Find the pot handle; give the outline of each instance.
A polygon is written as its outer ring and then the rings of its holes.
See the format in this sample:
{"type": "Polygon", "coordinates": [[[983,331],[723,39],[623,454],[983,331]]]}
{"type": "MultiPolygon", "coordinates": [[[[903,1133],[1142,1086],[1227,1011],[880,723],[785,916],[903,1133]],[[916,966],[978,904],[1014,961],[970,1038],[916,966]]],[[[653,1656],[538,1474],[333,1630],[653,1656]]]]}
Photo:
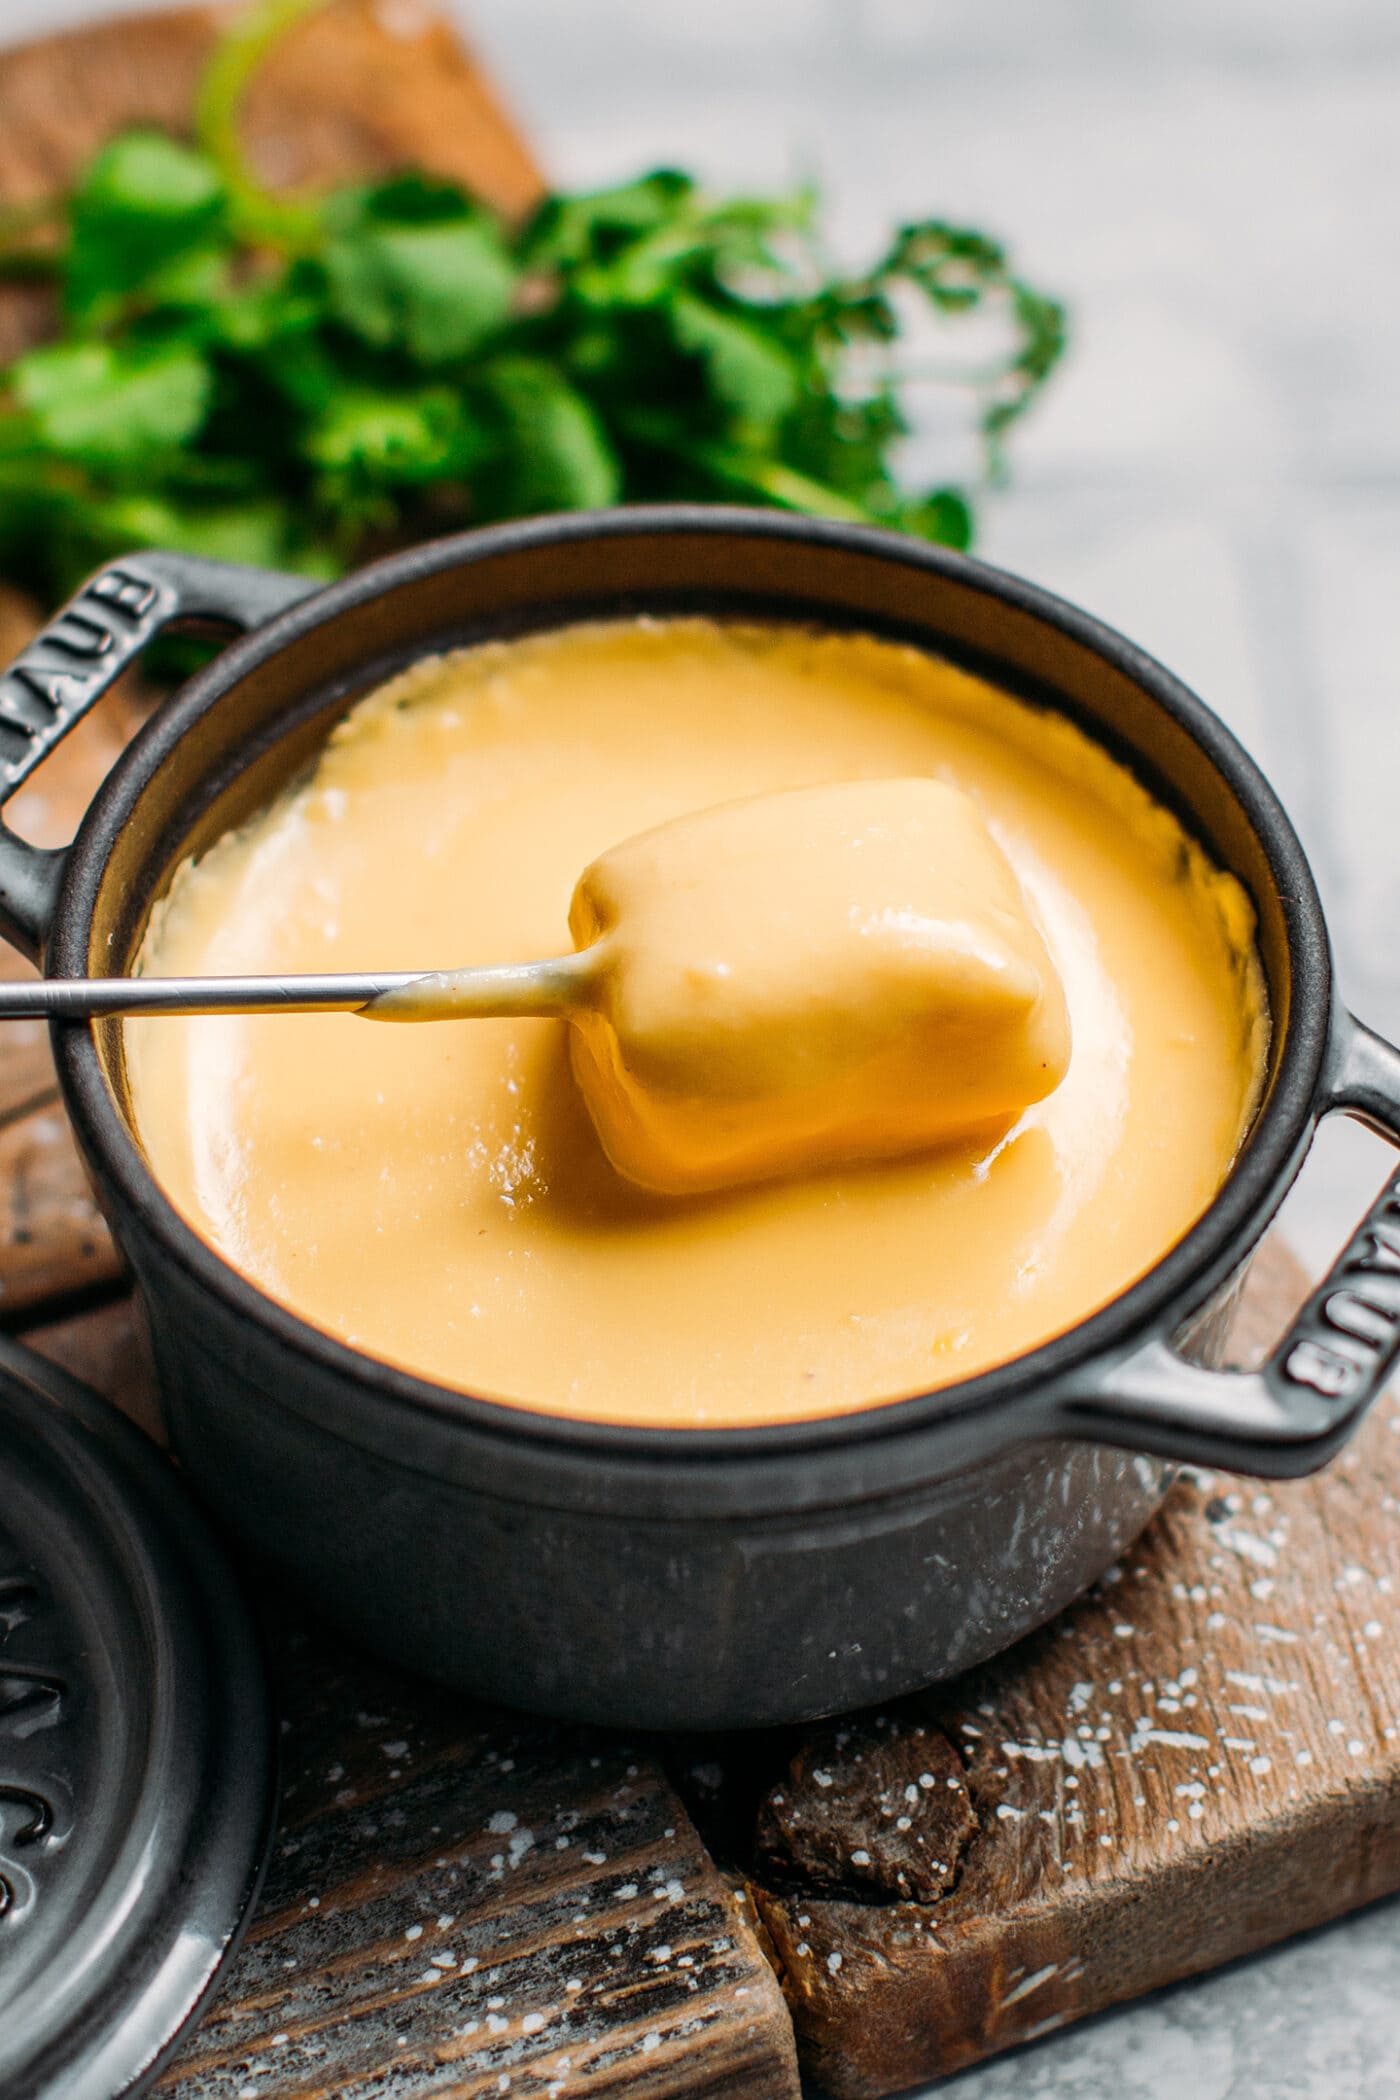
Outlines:
{"type": "MultiPolygon", "coordinates": [[[[1303,1476],[1326,1463],[1357,1425],[1400,1359],[1400,1175],[1397,1169],[1331,1270],[1313,1292],[1263,1366],[1249,1372],[1210,1369],[1187,1361],[1166,1340],[1154,1339],[1111,1365],[1096,1392],[1071,1394],[1061,1406],[1069,1432],[1194,1464],[1277,1478],[1303,1476]]],[[[1348,1113],[1400,1147],[1400,1051],[1343,1012],[1331,1047],[1322,1114],[1348,1113]]]]}
{"type": "MultiPolygon", "coordinates": [[[[44,628],[0,680],[0,809],[162,629],[171,628],[249,631],[321,588],[305,578],[168,552],[144,552],[101,568],[44,628]]],[[[41,956],[57,896],[66,851],[28,846],[0,822],[0,934],[35,962],[41,956]]]]}

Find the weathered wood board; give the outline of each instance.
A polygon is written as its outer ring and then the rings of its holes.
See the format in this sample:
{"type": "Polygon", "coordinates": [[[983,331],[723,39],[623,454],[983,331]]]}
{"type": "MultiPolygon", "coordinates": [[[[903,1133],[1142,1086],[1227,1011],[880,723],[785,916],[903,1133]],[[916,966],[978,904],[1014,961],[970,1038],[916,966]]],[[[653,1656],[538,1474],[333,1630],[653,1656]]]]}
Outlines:
{"type": "MultiPolygon", "coordinates": [[[[1161,1983],[1241,1954],[1400,1885],[1400,1414],[1388,1399],[1327,1476],[1287,1488],[1192,1477],[1112,1579],[1047,1632],[957,1685],[836,1725],[727,1742],[641,1745],[490,1712],[395,1675],[271,1614],[286,1733],[287,1794],[265,1901],[227,1988],[165,2081],[172,2100],[520,2095],[627,2100],[796,2096],[796,2059],[835,2096],[878,2094],[948,2071],[1161,1983]]],[[[473,182],[510,211],[537,193],[535,166],[450,36],[417,0],[345,0],[290,45],[249,116],[268,171],[292,181],[417,158],[473,182]]],[[[156,1434],[160,1420],[141,1325],[64,1126],[43,1032],[9,1025],[0,1034],[0,1321],[99,1386],[156,1434]]],[[[79,33],[0,61],[0,196],[33,196],[62,183],[99,136],[132,118],[179,121],[214,18],[203,8],[79,33]]],[[[142,707],[132,689],[105,706],[29,788],[16,822],[43,843],[61,843],[142,707]]],[[[1268,1249],[1245,1299],[1256,1342],[1276,1332],[1302,1287],[1295,1267],[1268,1249]]],[[[46,325],[41,300],[0,287],[0,359],[46,325]]],[[[29,613],[0,590],[0,654],[19,645],[29,613]]]]}
{"type": "Polygon", "coordinates": [[[484,2097],[731,2094],[735,2100],[797,2100],[792,2034],[779,1987],[740,1904],[710,1859],[653,1752],[617,1739],[481,1709],[335,1651],[325,1640],[294,1634],[277,1642],[285,1772],[281,1829],[258,1916],[225,1990],[161,2087],[176,2100],[307,2100],[311,2096],[484,2097]]]}
{"type": "MultiPolygon", "coordinates": [[[[758,1809],[756,1899],[783,1975],[806,2067],[838,2097],[885,2094],[1048,2032],[1086,2014],[1297,1933],[1400,1887],[1400,1404],[1387,1394],[1351,1446],[1316,1480],[1279,1486],[1204,1474],[1183,1478],[1142,1542],[1097,1590],[1046,1631],[979,1672],[882,1713],[809,1735],[758,1809]]],[[[1246,1295],[1244,1340],[1258,1347],[1277,1335],[1303,1290],[1291,1257],[1269,1248],[1246,1295]]]]}

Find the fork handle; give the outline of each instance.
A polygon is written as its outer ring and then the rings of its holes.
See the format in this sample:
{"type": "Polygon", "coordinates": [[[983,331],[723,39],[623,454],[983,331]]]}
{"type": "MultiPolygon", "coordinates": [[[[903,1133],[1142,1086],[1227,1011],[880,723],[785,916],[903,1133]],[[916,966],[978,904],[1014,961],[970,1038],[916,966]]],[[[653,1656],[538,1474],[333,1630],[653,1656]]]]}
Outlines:
{"type": "Polygon", "coordinates": [[[321,975],[283,977],[50,979],[0,986],[0,1019],[78,1020],[119,1015],[166,1014],[269,1013],[291,1011],[358,1011],[381,995],[416,982],[416,972],[373,975],[321,975]]]}
{"type": "Polygon", "coordinates": [[[537,962],[473,967],[454,971],[271,976],[52,978],[18,984],[0,984],[0,1019],[83,1020],[110,1016],[349,1011],[375,1019],[405,1022],[460,1018],[559,1016],[583,1003],[596,959],[592,950],[537,962]]]}

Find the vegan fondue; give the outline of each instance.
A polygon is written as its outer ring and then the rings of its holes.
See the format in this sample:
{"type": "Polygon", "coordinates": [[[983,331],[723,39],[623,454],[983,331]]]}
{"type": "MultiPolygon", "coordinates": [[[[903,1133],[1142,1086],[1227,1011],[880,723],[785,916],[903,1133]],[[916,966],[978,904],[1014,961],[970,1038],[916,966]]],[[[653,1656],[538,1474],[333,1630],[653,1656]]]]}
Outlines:
{"type": "Polygon", "coordinates": [[[343,1015],[215,1016],[123,1024],[134,1112],[153,1169],[186,1219],[254,1283],[332,1335],[438,1381],[545,1411],[677,1427],[772,1421],[850,1410],[945,1383],[1013,1357],[1088,1315],[1153,1264],[1208,1205],[1236,1152],[1257,1096],[1268,1027],[1247,899],[1126,772],[1076,729],[922,653],[874,638],[676,619],[583,625],[423,662],[353,708],[305,779],[178,874],[148,928],[139,965],[151,975],[448,968],[563,952],[593,943],[602,968],[576,1017],[368,1028],[343,1015]]]}

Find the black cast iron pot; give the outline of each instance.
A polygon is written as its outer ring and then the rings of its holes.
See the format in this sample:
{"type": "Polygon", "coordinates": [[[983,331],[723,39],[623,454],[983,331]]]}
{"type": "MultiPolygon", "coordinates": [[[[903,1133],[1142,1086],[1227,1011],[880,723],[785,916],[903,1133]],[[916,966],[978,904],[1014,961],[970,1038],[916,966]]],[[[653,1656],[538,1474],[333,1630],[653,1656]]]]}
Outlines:
{"type": "Polygon", "coordinates": [[[1114,1560],[1156,1507],[1175,1459],[1285,1476],[1322,1465],[1355,1425],[1400,1350],[1400,1175],[1260,1372],[1217,1370],[1235,1290],[1323,1115],[1345,1109],[1400,1143],[1400,1054],[1354,1021],[1335,998],[1327,933],[1304,853],[1266,783],[1220,722],[1170,675],[1109,629],[1019,580],[892,535],[770,514],[671,508],[555,518],[464,535],[390,558],[332,587],[163,554],[136,555],[97,575],[0,685],[0,747],[8,795],[160,628],[176,623],[247,631],[157,714],[115,767],[66,853],[36,852],[0,827],[0,927],[54,976],[125,971],[174,865],[265,801],[355,698],[425,651],[587,616],[690,609],[872,630],[923,644],[1076,719],[1131,766],[1253,896],[1275,1025],[1267,1092],[1248,1145],[1205,1217],[1135,1286],[1078,1327],[1016,1361],[950,1388],[842,1418],[744,1430],[675,1432],[556,1420],[444,1389],[372,1360],[305,1324],[245,1281],[180,1220],[149,1173],[128,1115],[119,1028],[58,1025],[53,1040],[66,1103],[110,1221],[147,1297],[170,1431],[187,1471],[232,1532],[348,1628],[385,1653],[497,1700],[615,1724],[710,1727],[809,1717],[893,1695],[971,1665],[1047,1619],[1114,1560]]]}

